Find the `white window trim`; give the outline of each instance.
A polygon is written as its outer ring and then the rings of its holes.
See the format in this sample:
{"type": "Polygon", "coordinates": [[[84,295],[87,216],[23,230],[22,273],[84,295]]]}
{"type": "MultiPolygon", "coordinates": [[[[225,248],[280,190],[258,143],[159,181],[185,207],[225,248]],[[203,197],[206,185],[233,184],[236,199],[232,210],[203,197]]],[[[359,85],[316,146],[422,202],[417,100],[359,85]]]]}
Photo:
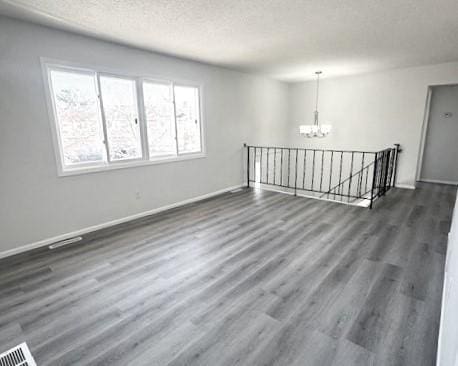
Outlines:
{"type": "MultiPolygon", "coordinates": [[[[51,130],[58,175],[60,177],[101,172],[112,170],[145,166],[170,163],[202,158],[206,157],[205,121],[203,103],[203,84],[191,81],[172,78],[165,78],[152,75],[135,75],[129,72],[73,63],[65,61],[41,57],[41,64],[45,88],[46,101],[51,130]],[[133,159],[117,161],[110,161],[107,155],[107,162],[83,163],[70,168],[65,166],[63,162],[63,153],[56,111],[52,93],[51,72],[54,69],[79,72],[95,75],[97,85],[97,92],[100,93],[100,76],[110,76],[128,79],[135,80],[136,84],[138,116],[139,120],[141,135],[142,157],[133,159]],[[165,155],[150,159],[149,151],[146,122],[143,99],[143,81],[167,84],[172,85],[172,93],[174,85],[194,87],[198,89],[199,101],[200,134],[201,152],[179,153],[177,148],[177,155],[165,155]]],[[[101,113],[103,117],[103,108],[101,108],[101,113]]],[[[105,152],[109,154],[108,147],[105,152]]]]}
{"type": "MultiPolygon", "coordinates": [[[[205,154],[205,150],[204,133],[203,123],[202,84],[194,83],[189,81],[185,81],[169,80],[147,77],[139,78],[139,83],[138,83],[142,93],[143,98],[143,82],[155,83],[157,84],[170,85],[172,94],[172,100],[174,112],[175,126],[175,133],[176,155],[173,155],[174,158],[179,157],[198,154],[205,154]],[[175,86],[182,87],[192,87],[198,89],[199,110],[199,114],[200,142],[201,152],[196,152],[180,153],[178,146],[178,135],[176,119],[175,91],[175,86]]],[[[147,131],[146,124],[146,119],[145,112],[146,111],[142,110],[142,117],[145,128],[147,131]]],[[[146,148],[148,151],[149,156],[149,148],[147,144],[146,148]]],[[[145,143],[148,143],[147,139],[145,143]]],[[[142,105],[143,108],[143,102],[142,105]]]]}

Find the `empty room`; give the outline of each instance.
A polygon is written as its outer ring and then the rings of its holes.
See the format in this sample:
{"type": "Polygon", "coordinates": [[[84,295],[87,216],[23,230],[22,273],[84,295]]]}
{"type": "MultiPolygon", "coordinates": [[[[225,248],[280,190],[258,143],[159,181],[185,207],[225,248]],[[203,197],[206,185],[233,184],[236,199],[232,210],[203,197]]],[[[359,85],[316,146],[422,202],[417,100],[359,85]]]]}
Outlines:
{"type": "Polygon", "coordinates": [[[0,366],[132,365],[137,366],[350,366],[355,365],[458,366],[458,3],[454,0],[321,1],[307,0],[110,0],[0,0],[0,366]]]}

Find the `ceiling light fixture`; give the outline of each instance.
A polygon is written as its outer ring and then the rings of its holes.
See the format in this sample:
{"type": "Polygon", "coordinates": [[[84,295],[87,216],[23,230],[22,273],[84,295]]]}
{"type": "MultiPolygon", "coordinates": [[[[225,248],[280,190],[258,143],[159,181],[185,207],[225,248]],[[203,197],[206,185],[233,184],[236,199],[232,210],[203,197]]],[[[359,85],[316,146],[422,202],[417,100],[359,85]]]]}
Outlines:
{"type": "Polygon", "coordinates": [[[331,131],[332,127],[330,124],[325,124],[321,125],[319,122],[318,101],[319,99],[319,82],[320,74],[322,74],[322,71],[316,71],[316,105],[314,113],[314,125],[299,125],[299,131],[301,135],[309,138],[314,137],[324,137],[328,135],[331,131]]]}

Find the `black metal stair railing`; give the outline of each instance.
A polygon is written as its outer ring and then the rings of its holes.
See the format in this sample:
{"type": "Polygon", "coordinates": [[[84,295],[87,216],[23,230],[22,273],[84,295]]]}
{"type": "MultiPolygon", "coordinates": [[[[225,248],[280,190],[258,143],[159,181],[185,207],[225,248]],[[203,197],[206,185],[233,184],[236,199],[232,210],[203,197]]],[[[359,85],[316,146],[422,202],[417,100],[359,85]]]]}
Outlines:
{"type": "Polygon", "coordinates": [[[247,185],[254,183],[260,186],[273,186],[278,187],[287,192],[296,194],[311,195],[319,198],[351,203],[366,201],[371,208],[375,200],[385,194],[395,185],[397,161],[400,150],[399,143],[393,148],[388,148],[377,152],[369,151],[358,151],[296,148],[269,146],[252,146],[244,145],[247,149],[247,185]]]}
{"type": "Polygon", "coordinates": [[[336,195],[342,196],[345,191],[349,192],[346,196],[354,201],[358,199],[366,199],[371,192],[371,186],[368,187],[369,175],[370,170],[373,169],[374,161],[371,162],[358,171],[352,174],[347,178],[343,180],[318,197],[322,198],[326,197],[329,198],[333,196],[335,200],[336,195]],[[351,195],[352,189],[352,183],[356,185],[357,190],[355,195],[351,195]],[[363,186],[363,181],[364,183],[364,189],[363,186]]]}

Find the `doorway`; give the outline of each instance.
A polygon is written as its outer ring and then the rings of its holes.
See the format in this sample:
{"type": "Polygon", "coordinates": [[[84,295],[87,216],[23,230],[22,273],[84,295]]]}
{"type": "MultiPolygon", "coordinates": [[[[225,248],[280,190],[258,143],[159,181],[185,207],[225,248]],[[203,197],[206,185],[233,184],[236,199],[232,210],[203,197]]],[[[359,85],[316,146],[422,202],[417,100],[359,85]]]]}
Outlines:
{"type": "Polygon", "coordinates": [[[421,169],[419,180],[426,182],[431,182],[447,184],[458,184],[458,85],[446,85],[444,86],[435,86],[431,87],[431,92],[429,114],[427,121],[421,169]]]}

